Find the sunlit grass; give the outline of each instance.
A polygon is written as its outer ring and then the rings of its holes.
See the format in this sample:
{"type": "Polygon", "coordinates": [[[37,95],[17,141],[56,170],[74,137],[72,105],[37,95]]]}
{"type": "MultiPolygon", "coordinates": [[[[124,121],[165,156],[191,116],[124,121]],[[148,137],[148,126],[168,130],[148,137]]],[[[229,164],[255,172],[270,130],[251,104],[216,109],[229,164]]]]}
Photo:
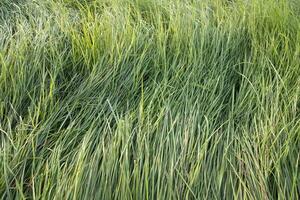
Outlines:
{"type": "Polygon", "coordinates": [[[300,2],[291,0],[235,0],[193,0],[90,0],[21,1],[1,0],[0,5],[0,196],[4,199],[298,199],[300,191],[300,32],[300,2]]]}

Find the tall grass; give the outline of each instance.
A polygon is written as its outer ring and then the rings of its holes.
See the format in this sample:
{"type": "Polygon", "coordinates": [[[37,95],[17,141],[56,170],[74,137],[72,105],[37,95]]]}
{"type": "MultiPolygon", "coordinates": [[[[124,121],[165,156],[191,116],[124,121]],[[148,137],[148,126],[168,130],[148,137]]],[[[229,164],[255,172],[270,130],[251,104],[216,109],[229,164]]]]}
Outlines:
{"type": "Polygon", "coordinates": [[[0,196],[4,199],[299,199],[300,189],[300,1],[276,0],[131,0],[46,0],[42,1],[24,0],[1,0],[0,5],[0,196]]]}

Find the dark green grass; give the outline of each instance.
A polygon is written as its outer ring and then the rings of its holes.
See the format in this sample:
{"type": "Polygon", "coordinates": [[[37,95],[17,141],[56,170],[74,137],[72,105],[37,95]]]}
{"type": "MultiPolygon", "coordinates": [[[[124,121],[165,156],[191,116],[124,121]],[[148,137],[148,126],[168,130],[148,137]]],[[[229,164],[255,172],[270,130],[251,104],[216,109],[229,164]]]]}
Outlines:
{"type": "Polygon", "coordinates": [[[298,199],[300,191],[300,32],[300,3],[295,0],[234,0],[193,0],[107,0],[83,1],[69,0],[41,1],[25,0],[21,1],[1,0],[0,5],[0,196],[4,199],[298,199]]]}

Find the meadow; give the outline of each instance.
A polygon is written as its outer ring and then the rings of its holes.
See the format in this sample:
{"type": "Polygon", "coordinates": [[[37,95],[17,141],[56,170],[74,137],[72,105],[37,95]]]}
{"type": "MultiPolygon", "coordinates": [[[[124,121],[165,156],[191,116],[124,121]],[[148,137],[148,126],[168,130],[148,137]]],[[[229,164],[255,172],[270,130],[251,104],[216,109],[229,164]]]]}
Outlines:
{"type": "Polygon", "coordinates": [[[299,199],[300,189],[300,8],[300,1],[295,0],[44,0],[0,0],[0,198],[5,199],[154,199],[299,199]]]}

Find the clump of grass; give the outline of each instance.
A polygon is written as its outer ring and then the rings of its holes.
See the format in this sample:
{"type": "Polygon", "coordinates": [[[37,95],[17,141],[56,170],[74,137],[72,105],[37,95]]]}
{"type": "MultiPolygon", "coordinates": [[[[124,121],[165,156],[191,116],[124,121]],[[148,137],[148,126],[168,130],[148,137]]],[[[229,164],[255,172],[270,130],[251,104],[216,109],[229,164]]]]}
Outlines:
{"type": "Polygon", "coordinates": [[[300,191],[299,155],[300,147],[300,26],[298,1],[220,0],[213,1],[115,0],[78,1],[74,0],[17,1],[5,0],[0,2],[0,196],[5,199],[298,199],[300,191]]]}

